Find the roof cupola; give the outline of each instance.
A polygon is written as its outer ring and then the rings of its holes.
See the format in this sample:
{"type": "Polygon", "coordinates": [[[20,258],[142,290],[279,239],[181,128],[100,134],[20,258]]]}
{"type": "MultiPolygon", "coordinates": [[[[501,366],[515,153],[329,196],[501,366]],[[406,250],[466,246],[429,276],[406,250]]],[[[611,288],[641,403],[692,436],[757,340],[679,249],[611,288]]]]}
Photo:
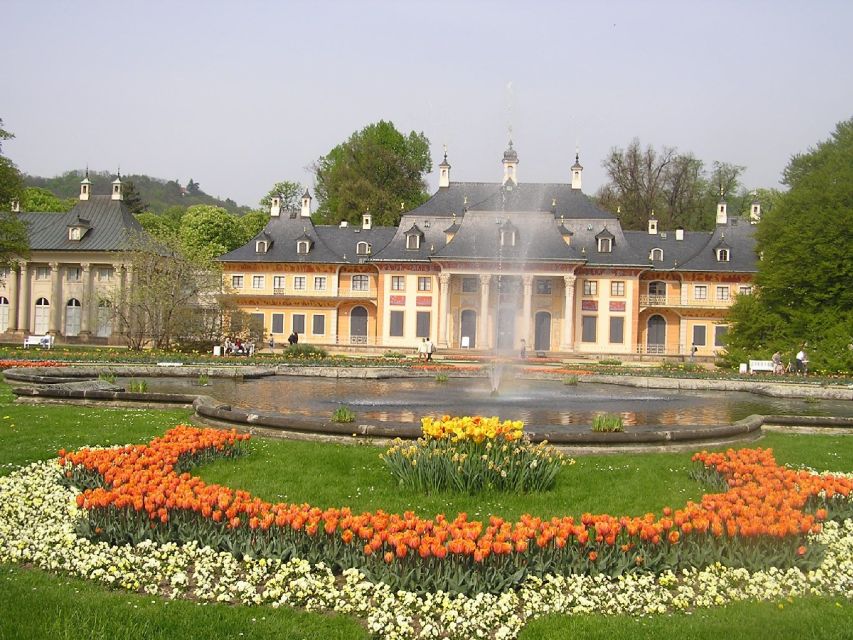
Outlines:
{"type": "Polygon", "coordinates": [[[112,183],[112,188],[111,199],[120,201],[123,200],[122,183],[119,171],[116,178],[112,183]]]}
{"type": "Polygon", "coordinates": [[[449,187],[450,179],[450,170],[451,166],[447,160],[447,148],[445,144],[444,149],[444,154],[443,161],[439,165],[439,188],[444,188],[449,187]]]}
{"type": "Polygon", "coordinates": [[[576,151],[576,159],[575,164],[571,166],[572,178],[571,186],[573,190],[574,189],[580,190],[582,187],[582,176],[583,166],[579,162],[579,152],[576,151]]]}
{"type": "Polygon", "coordinates": [[[88,201],[91,194],[91,182],[89,179],[88,167],[86,170],[84,179],[80,182],[80,192],[79,199],[82,201],[88,201]]]}
{"type": "Polygon", "coordinates": [[[510,140],[508,146],[503,155],[503,161],[504,170],[503,185],[507,185],[508,183],[517,184],[517,175],[518,155],[516,151],[514,150],[512,140],[510,140]]]}
{"type": "Polygon", "coordinates": [[[301,217],[310,217],[311,213],[311,204],[312,198],[307,187],[302,197],[301,206],[301,217]]]}

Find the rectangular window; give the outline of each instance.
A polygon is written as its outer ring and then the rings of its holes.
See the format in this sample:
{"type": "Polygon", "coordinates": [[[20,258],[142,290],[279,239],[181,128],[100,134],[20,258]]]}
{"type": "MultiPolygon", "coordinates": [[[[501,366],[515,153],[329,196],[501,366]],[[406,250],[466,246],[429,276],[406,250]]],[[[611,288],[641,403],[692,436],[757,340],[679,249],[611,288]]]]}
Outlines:
{"type": "Polygon", "coordinates": [[[694,298],[697,300],[707,300],[707,285],[694,285],[694,298]]]}
{"type": "Polygon", "coordinates": [[[251,313],[249,320],[250,330],[252,334],[252,339],[257,339],[262,340],[265,332],[264,322],[265,318],[263,313],[251,313]]]}
{"type": "Polygon", "coordinates": [[[391,276],[391,289],[395,291],[405,291],[405,276],[391,276]]]}
{"type": "Polygon", "coordinates": [[[272,327],[271,332],[275,334],[284,334],[284,313],[272,313],[272,327]]]}
{"type": "Polygon", "coordinates": [[[583,280],[583,295],[589,296],[593,296],[597,295],[597,281],[593,280],[583,280]]]}
{"type": "Polygon", "coordinates": [[[418,291],[431,291],[431,277],[418,277],[418,291]]]}
{"type": "Polygon", "coordinates": [[[549,279],[536,279],[536,293],[542,295],[552,295],[552,281],[549,279]]]}
{"type": "Polygon", "coordinates": [[[420,338],[429,337],[430,333],[430,312],[419,311],[416,315],[416,337],[420,338]]]}
{"type": "Polygon", "coordinates": [[[314,276],[314,290],[320,291],[324,291],[326,288],[326,284],[327,278],[324,276],[314,276]]]}
{"type": "Polygon", "coordinates": [[[738,290],[738,295],[751,295],[752,291],[752,287],[750,286],[740,286],[738,290]]]}
{"type": "Polygon", "coordinates": [[[703,325],[694,325],[693,330],[693,334],[692,345],[701,346],[706,346],[706,327],[703,325]]]}
{"type": "Polygon", "coordinates": [[[729,286],[717,286],[716,291],[716,299],[719,301],[724,301],[729,300],[729,286]]]}
{"type": "Polygon", "coordinates": [[[46,280],[50,279],[50,267],[37,267],[35,271],[35,280],[46,280]]]}
{"type": "Polygon", "coordinates": [[[301,291],[306,289],[306,276],[295,276],[293,279],[293,286],[294,290],[299,290],[301,291]]]}
{"type": "Polygon", "coordinates": [[[241,275],[233,275],[231,281],[232,288],[239,289],[243,288],[244,277],[241,275]]]}
{"type": "Polygon", "coordinates": [[[624,341],[624,317],[618,316],[614,316],[610,318],[610,343],[617,344],[622,344],[624,341]]]}
{"type": "Polygon", "coordinates": [[[112,276],[113,269],[109,267],[99,268],[97,271],[97,280],[100,282],[105,282],[110,280],[112,276]]]}
{"type": "Polygon", "coordinates": [[[279,290],[285,290],[286,280],[285,276],[273,276],[273,285],[274,289],[279,290]]]}
{"type": "Polygon", "coordinates": [[[463,293],[476,293],[478,290],[478,279],[475,277],[462,277],[462,289],[463,293]]]}
{"type": "Polygon", "coordinates": [[[68,267],[66,273],[66,278],[68,282],[80,282],[82,275],[82,269],[78,267],[68,267]]]}
{"type": "Polygon", "coordinates": [[[305,314],[292,314],[292,331],[301,334],[305,333],[305,314]]]}
{"type": "Polygon", "coordinates": [[[352,278],[352,290],[357,291],[369,291],[369,279],[367,275],[353,275],[352,278]]]}
{"type": "Polygon", "coordinates": [[[611,281],[611,296],[625,296],[625,281],[611,281]]]}
{"type": "Polygon", "coordinates": [[[722,325],[715,326],[714,345],[717,347],[726,347],[726,337],[728,329],[728,326],[722,325]]]}
{"type": "Polygon", "coordinates": [[[252,289],[263,289],[265,285],[265,277],[262,275],[252,275],[252,289]]]}
{"type": "Polygon", "coordinates": [[[390,311],[390,324],[389,337],[402,337],[404,334],[403,330],[404,328],[404,311],[390,311]]]}
{"type": "Polygon", "coordinates": [[[593,343],[597,341],[597,316],[582,316],[582,342],[593,343]]]}
{"type": "Polygon", "coordinates": [[[312,318],[312,329],[313,335],[325,335],[325,316],[321,314],[314,314],[312,318]]]}

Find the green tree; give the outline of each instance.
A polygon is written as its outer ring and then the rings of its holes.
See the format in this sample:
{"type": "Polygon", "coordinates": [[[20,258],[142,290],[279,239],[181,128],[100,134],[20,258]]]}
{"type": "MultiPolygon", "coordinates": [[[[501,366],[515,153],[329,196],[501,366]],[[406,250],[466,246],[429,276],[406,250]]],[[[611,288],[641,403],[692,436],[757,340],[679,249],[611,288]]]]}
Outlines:
{"type": "Polygon", "coordinates": [[[181,221],[178,233],[181,248],[189,259],[202,263],[210,262],[216,257],[240,246],[245,243],[245,232],[237,217],[231,214],[223,208],[209,205],[196,205],[188,208],[181,221]]]}
{"type": "Polygon", "coordinates": [[[7,266],[18,257],[25,257],[28,253],[28,239],[26,227],[17,216],[11,213],[11,204],[13,200],[21,197],[23,190],[23,181],[19,171],[13,162],[2,155],[2,141],[14,138],[13,134],[3,129],[3,122],[0,118],[0,266],[7,266]]]}
{"type": "Polygon", "coordinates": [[[410,132],[407,136],[400,133],[391,122],[381,121],[352,134],[348,140],[332,149],[328,154],[318,159],[312,166],[315,176],[315,189],[319,204],[316,216],[321,223],[336,224],[344,220],[357,224],[368,210],[372,213],[376,224],[393,226],[399,222],[401,208],[410,209],[423,203],[428,198],[424,177],[432,168],[429,152],[429,142],[423,133],[410,132]]]}
{"type": "Polygon", "coordinates": [[[762,357],[777,349],[789,356],[807,342],[812,368],[842,372],[853,370],[853,351],[847,348],[853,341],[853,261],[850,248],[853,244],[853,118],[837,125],[830,138],[805,153],[793,157],[784,173],[784,181],[790,188],[762,218],[757,230],[758,249],[762,257],[758,264],[754,299],[746,297],[737,300],[731,311],[732,328],[729,338],[730,351],[735,355],[763,350],[762,357]]]}
{"type": "Polygon", "coordinates": [[[272,197],[277,195],[281,197],[281,211],[288,211],[299,210],[301,207],[301,198],[304,192],[304,188],[299,182],[285,181],[276,183],[264,197],[259,202],[260,207],[267,212],[269,212],[272,197]]]}
{"type": "Polygon", "coordinates": [[[144,202],[135,184],[132,180],[124,180],[122,187],[122,194],[124,202],[132,214],[140,214],[144,212],[148,209],[148,204],[144,202]]]}
{"type": "Polygon", "coordinates": [[[238,220],[243,232],[243,245],[257,235],[268,223],[270,218],[269,214],[263,211],[252,211],[238,218],[238,220]]]}
{"type": "Polygon", "coordinates": [[[35,187],[26,187],[23,192],[20,203],[22,211],[33,212],[66,212],[71,210],[76,204],[78,200],[73,198],[61,199],[46,189],[35,187]]]}

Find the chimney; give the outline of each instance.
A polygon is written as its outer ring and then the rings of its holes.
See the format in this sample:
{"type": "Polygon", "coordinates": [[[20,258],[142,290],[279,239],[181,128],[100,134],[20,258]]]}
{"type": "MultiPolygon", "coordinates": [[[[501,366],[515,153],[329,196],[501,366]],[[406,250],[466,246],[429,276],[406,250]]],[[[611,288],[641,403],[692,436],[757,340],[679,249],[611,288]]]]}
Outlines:
{"type": "Polygon", "coordinates": [[[756,199],[754,199],[751,204],[750,215],[750,224],[757,224],[761,219],[761,207],[760,202],[756,199]]]}
{"type": "Polygon", "coordinates": [[[444,151],[444,158],[442,162],[439,166],[439,188],[444,188],[449,187],[450,177],[450,171],[451,165],[447,161],[447,149],[445,144],[444,151]]]}
{"type": "Polygon", "coordinates": [[[91,181],[89,180],[88,169],[87,170],[84,178],[80,184],[80,193],[79,197],[80,201],[88,201],[90,196],[91,188],[91,181]]]}
{"type": "Polygon", "coordinates": [[[279,217],[281,213],[281,195],[275,195],[271,197],[270,214],[271,217],[279,217]]]}
{"type": "Polygon", "coordinates": [[[655,217],[654,210],[652,210],[648,222],[648,233],[651,235],[657,235],[658,231],[657,223],[658,223],[655,217]]]}
{"type": "Polygon", "coordinates": [[[111,199],[120,201],[123,200],[122,186],[122,182],[120,178],[120,172],[112,183],[112,190],[111,199]]]}
{"type": "Polygon", "coordinates": [[[370,230],[372,227],[372,216],[369,212],[364,214],[363,213],[362,222],[362,230],[370,230]]]}
{"type": "Polygon", "coordinates": [[[722,197],[718,203],[716,215],[716,225],[723,225],[727,224],[727,203],[722,197]]]}
{"type": "Polygon", "coordinates": [[[11,212],[14,213],[20,213],[20,200],[17,198],[13,198],[11,201],[11,212]]]}
{"type": "Polygon", "coordinates": [[[311,213],[311,201],[312,199],[307,187],[302,197],[301,210],[301,217],[310,217],[311,213]]]}
{"type": "Polygon", "coordinates": [[[675,239],[678,241],[683,241],[684,239],[684,231],[683,227],[677,227],[675,230],[675,239]]]}
{"type": "Polygon", "coordinates": [[[580,152],[576,151],[576,160],[575,164],[571,167],[572,175],[572,179],[571,186],[573,190],[580,190],[582,187],[582,176],[583,166],[579,162],[579,153],[580,152]]]}

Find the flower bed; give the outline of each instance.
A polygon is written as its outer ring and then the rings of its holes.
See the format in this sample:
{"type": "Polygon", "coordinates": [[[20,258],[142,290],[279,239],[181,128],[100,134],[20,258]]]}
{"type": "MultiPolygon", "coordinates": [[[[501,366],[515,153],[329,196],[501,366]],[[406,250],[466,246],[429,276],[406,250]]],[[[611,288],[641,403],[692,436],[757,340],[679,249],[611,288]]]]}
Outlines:
{"type": "Polygon", "coordinates": [[[21,368],[44,367],[55,367],[64,366],[64,363],[48,360],[35,361],[14,359],[0,359],[0,371],[11,368],[21,368]]]}
{"type": "Polygon", "coordinates": [[[95,541],[138,544],[149,539],[162,543],[195,543],[242,557],[295,558],[323,563],[335,571],[356,568],[373,580],[396,588],[457,593],[500,592],[531,577],[596,575],[619,576],[634,573],[657,574],[723,564],[757,570],[765,567],[812,569],[820,564],[825,548],[808,537],[819,532],[824,518],[843,519],[853,514],[849,497],[853,483],[847,477],[825,476],[779,467],[768,449],[729,451],[724,454],[696,454],[697,473],[728,485],[725,493],[706,494],[699,503],[689,502],[683,509],[638,517],[584,514],[578,521],[571,517],[543,519],[525,516],[512,523],[493,515],[488,522],[469,521],[463,512],[451,520],[441,516],[426,520],[410,512],[400,515],[381,512],[354,514],[347,508],[322,509],[305,504],[267,503],[245,492],[207,484],[186,472],[186,466],[216,455],[237,455],[243,450],[244,435],[180,426],[148,444],[108,450],[84,450],[59,457],[67,481],[87,489],[77,497],[77,505],[86,511],[79,530],[95,541]]]}
{"type": "Polygon", "coordinates": [[[471,494],[489,490],[500,491],[529,492],[544,491],[553,488],[560,469],[569,461],[545,441],[534,446],[523,432],[523,422],[507,420],[501,422],[498,417],[453,417],[446,415],[438,420],[428,417],[421,419],[423,436],[413,444],[396,439],[390,448],[380,456],[393,476],[401,486],[421,492],[452,491],[471,494]]]}

